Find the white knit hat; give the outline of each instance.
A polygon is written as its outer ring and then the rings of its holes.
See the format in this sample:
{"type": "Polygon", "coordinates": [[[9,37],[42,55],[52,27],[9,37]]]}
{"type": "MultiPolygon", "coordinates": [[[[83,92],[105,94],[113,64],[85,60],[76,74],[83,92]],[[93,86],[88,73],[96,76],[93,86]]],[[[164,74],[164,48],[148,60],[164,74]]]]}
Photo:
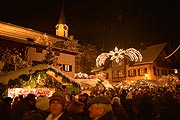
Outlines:
{"type": "Polygon", "coordinates": [[[112,101],[112,105],[115,101],[116,102],[120,105],[121,105],[120,98],[118,97],[113,97],[112,101]]]}
{"type": "Polygon", "coordinates": [[[49,106],[49,99],[46,97],[38,97],[36,101],[36,107],[41,110],[44,111],[48,110],[49,106]]]}

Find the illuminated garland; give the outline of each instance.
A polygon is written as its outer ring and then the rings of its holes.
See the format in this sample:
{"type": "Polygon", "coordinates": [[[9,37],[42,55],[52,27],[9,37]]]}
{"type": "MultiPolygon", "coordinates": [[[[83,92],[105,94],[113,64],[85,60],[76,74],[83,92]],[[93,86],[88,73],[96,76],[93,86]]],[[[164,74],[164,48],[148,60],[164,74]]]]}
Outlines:
{"type": "Polygon", "coordinates": [[[115,47],[114,51],[110,51],[109,53],[103,53],[98,56],[96,60],[96,66],[99,67],[103,65],[104,65],[105,62],[107,58],[111,56],[110,60],[114,60],[118,63],[121,59],[124,59],[124,56],[128,56],[132,62],[133,61],[137,62],[140,61],[141,63],[142,59],[142,56],[140,52],[133,48],[125,49],[127,50],[119,49],[119,51],[117,47],[115,47]]]}
{"type": "Polygon", "coordinates": [[[60,73],[55,71],[55,70],[51,68],[47,68],[49,69],[37,70],[32,74],[24,74],[15,79],[14,80],[10,79],[7,86],[9,87],[7,88],[41,88],[45,87],[50,88],[62,89],[63,84],[67,84],[68,83],[72,84],[72,87],[76,88],[80,88],[80,85],[73,81],[72,81],[68,78],[60,73]],[[56,79],[59,78],[58,80],[56,79]],[[61,81],[58,81],[59,80],[61,81]]]}

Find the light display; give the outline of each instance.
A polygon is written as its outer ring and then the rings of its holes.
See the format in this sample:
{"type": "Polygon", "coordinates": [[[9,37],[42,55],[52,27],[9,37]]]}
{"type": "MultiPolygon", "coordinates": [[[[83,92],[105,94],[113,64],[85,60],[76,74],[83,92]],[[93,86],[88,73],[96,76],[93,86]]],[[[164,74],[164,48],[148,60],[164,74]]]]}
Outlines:
{"type": "Polygon", "coordinates": [[[171,54],[164,58],[165,59],[167,59],[177,52],[177,51],[180,47],[180,44],[171,54]]]}
{"type": "Polygon", "coordinates": [[[14,98],[20,95],[24,95],[22,96],[25,97],[30,93],[35,94],[37,98],[39,96],[44,96],[49,97],[55,92],[55,88],[12,88],[10,89],[9,87],[8,92],[8,97],[14,98]]]}
{"type": "Polygon", "coordinates": [[[88,75],[85,73],[78,72],[80,73],[75,73],[75,78],[88,78],[88,75]]]}
{"type": "Polygon", "coordinates": [[[25,68],[8,74],[2,77],[1,75],[0,80],[0,81],[2,84],[0,87],[4,89],[2,90],[7,92],[5,94],[9,96],[14,98],[15,97],[22,94],[22,95],[26,96],[26,94],[31,93],[33,93],[37,95],[47,95],[47,96],[51,95],[52,92],[56,90],[61,90],[65,89],[63,87],[65,86],[69,93],[73,92],[78,93],[80,89],[80,84],[76,83],[72,77],[67,76],[58,69],[53,66],[45,64],[40,64],[29,68],[25,68]],[[4,86],[6,88],[3,88],[3,84],[4,86]],[[6,89],[9,88],[9,90],[6,89]]]}
{"type": "Polygon", "coordinates": [[[119,51],[117,47],[115,47],[114,51],[110,51],[109,53],[103,53],[98,56],[96,60],[96,66],[99,67],[103,65],[104,65],[105,62],[107,58],[111,57],[110,60],[114,60],[118,63],[122,58],[123,60],[125,56],[129,57],[131,61],[139,62],[137,61],[141,62],[143,57],[142,57],[141,53],[137,50],[133,48],[125,49],[127,50],[119,49],[119,51]]]}

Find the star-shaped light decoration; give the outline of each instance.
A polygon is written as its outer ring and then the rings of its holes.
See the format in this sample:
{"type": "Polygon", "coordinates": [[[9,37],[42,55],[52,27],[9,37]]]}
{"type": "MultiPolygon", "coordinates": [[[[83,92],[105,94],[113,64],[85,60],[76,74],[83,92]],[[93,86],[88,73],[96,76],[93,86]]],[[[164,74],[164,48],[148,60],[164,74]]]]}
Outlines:
{"type": "Polygon", "coordinates": [[[117,47],[116,46],[114,51],[110,51],[109,55],[111,56],[110,60],[114,60],[114,58],[117,63],[118,63],[120,59],[123,59],[125,57],[121,54],[124,53],[123,49],[119,49],[119,51],[117,47]]]}
{"type": "Polygon", "coordinates": [[[104,65],[105,62],[108,57],[111,56],[110,60],[114,60],[118,63],[121,59],[124,59],[124,55],[125,56],[129,57],[131,61],[140,62],[142,61],[142,57],[141,53],[137,50],[133,48],[125,49],[127,50],[119,49],[119,51],[117,47],[115,47],[114,51],[110,51],[109,53],[103,53],[98,56],[96,60],[96,66],[99,67],[103,65],[104,65]]]}

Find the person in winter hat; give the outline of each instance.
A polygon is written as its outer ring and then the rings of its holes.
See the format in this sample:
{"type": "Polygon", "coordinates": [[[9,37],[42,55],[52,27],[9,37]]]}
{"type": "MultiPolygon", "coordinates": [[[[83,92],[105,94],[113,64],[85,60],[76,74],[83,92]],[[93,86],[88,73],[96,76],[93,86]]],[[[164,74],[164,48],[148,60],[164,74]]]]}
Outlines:
{"type": "Polygon", "coordinates": [[[126,111],[121,104],[120,99],[119,97],[113,97],[112,101],[111,102],[112,107],[114,115],[116,116],[117,120],[129,120],[129,119],[128,115],[126,111]]]}
{"type": "Polygon", "coordinates": [[[25,113],[29,111],[34,110],[36,109],[35,105],[36,101],[36,95],[31,93],[30,93],[27,95],[28,96],[18,102],[11,110],[10,120],[22,120],[25,113]]]}
{"type": "Polygon", "coordinates": [[[37,110],[34,110],[26,112],[23,118],[23,120],[43,120],[48,116],[49,112],[48,113],[49,105],[49,99],[45,96],[39,96],[36,100],[36,105],[35,103],[36,109],[37,110]]]}
{"type": "Polygon", "coordinates": [[[47,111],[49,108],[49,99],[48,98],[44,96],[41,96],[37,98],[35,106],[37,106],[35,107],[43,111],[47,111]]]}
{"type": "Polygon", "coordinates": [[[112,109],[111,102],[110,98],[109,98],[105,96],[100,96],[96,97],[89,101],[89,110],[88,108],[89,112],[89,116],[91,119],[100,120],[117,120],[113,113],[112,109]]]}
{"type": "Polygon", "coordinates": [[[57,91],[48,99],[50,99],[49,103],[49,107],[50,113],[46,118],[45,120],[70,120],[69,116],[67,111],[65,111],[66,105],[66,98],[63,92],[59,91],[57,91]]]}

